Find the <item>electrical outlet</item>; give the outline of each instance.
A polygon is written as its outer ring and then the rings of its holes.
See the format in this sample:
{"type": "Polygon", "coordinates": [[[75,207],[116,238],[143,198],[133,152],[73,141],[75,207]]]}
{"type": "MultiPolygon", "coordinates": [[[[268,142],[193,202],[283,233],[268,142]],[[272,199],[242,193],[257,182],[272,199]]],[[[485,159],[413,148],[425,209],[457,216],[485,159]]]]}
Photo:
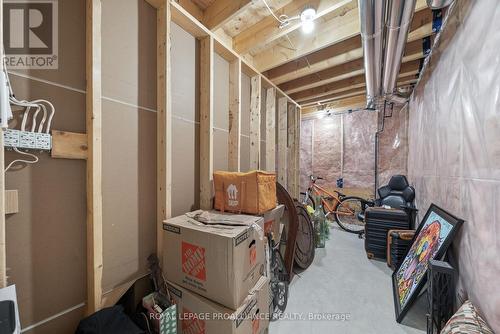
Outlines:
{"type": "Polygon", "coordinates": [[[35,145],[37,149],[44,150],[51,150],[51,135],[46,133],[36,133],[36,143],[35,145]]]}
{"type": "Polygon", "coordinates": [[[23,131],[11,129],[6,129],[4,132],[4,147],[15,147],[20,149],[24,149],[43,150],[50,151],[52,147],[52,138],[50,134],[44,133],[39,133],[23,131]]]}
{"type": "Polygon", "coordinates": [[[20,130],[6,129],[4,132],[4,145],[7,147],[17,147],[19,146],[20,136],[20,130]]]}
{"type": "Polygon", "coordinates": [[[20,138],[19,147],[22,148],[31,149],[35,149],[36,147],[36,133],[32,132],[21,131],[20,138]]]}

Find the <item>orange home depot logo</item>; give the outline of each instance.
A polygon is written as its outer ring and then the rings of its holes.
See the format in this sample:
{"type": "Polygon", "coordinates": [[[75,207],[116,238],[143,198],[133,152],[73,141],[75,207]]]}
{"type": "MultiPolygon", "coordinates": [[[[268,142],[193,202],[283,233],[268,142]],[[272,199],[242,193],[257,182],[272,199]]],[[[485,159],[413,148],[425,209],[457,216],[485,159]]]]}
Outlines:
{"type": "Polygon", "coordinates": [[[237,187],[233,184],[230,184],[227,188],[226,192],[227,192],[228,201],[228,205],[231,207],[239,206],[238,205],[238,191],[237,187]]]}
{"type": "Polygon", "coordinates": [[[206,280],[205,257],[205,249],[201,247],[196,246],[186,242],[182,242],[182,268],[183,272],[198,279],[204,281],[206,280]]]}
{"type": "Polygon", "coordinates": [[[257,256],[256,243],[254,239],[250,244],[249,246],[249,250],[250,266],[252,267],[255,265],[257,256]]]}
{"type": "Polygon", "coordinates": [[[182,326],[182,333],[185,334],[205,334],[205,321],[201,319],[200,319],[193,313],[187,309],[183,307],[182,326]]]}

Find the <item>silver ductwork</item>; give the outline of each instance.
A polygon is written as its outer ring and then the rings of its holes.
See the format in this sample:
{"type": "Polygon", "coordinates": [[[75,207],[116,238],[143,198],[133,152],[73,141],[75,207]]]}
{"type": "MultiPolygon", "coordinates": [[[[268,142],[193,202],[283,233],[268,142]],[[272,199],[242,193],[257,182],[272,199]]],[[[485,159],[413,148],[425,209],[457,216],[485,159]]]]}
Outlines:
{"type": "Polygon", "coordinates": [[[406,44],[408,33],[415,9],[416,0],[388,0],[387,5],[385,43],[385,55],[382,85],[383,94],[387,97],[393,95],[397,84],[397,80],[401,65],[406,44]]]}
{"type": "Polygon", "coordinates": [[[364,57],[364,64],[366,81],[367,97],[367,108],[375,109],[377,100],[381,93],[382,64],[383,58],[383,36],[384,28],[385,0],[358,0],[358,4],[360,16],[361,34],[364,57]]]}
{"type": "Polygon", "coordinates": [[[450,5],[454,0],[427,0],[427,6],[431,9],[435,10],[437,9],[441,9],[450,5]]]}

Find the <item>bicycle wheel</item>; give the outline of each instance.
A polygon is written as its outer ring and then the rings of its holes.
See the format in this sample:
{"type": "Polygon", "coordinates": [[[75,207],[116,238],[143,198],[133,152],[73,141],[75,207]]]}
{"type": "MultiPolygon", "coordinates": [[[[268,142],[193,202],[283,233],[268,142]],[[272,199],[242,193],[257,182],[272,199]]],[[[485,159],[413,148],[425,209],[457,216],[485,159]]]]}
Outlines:
{"type": "Polygon", "coordinates": [[[363,212],[363,199],[358,197],[350,196],[344,198],[338,205],[335,210],[334,216],[336,221],[341,228],[346,231],[351,233],[360,234],[364,232],[365,225],[364,222],[358,219],[358,215],[363,212]]]}
{"type": "Polygon", "coordinates": [[[298,216],[299,225],[296,239],[296,243],[295,254],[294,259],[295,263],[299,268],[304,270],[308,268],[312,262],[314,258],[315,253],[314,238],[314,228],[309,215],[307,211],[300,203],[296,203],[296,208],[298,216]]]}

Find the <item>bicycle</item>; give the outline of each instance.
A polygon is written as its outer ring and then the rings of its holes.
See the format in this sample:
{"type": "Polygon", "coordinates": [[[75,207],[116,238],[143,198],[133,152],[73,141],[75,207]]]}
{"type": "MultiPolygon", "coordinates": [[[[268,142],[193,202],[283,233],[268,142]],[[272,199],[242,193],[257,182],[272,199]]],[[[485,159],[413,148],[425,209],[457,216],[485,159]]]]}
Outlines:
{"type": "Polygon", "coordinates": [[[287,305],[289,290],[289,276],[287,272],[283,258],[280,252],[280,244],[275,242],[271,232],[267,236],[269,255],[270,298],[270,320],[273,321],[279,319],[280,315],[285,311],[287,305]]]}
{"type": "Polygon", "coordinates": [[[306,192],[301,192],[301,198],[300,203],[305,206],[310,206],[315,211],[315,202],[313,198],[313,194],[321,197],[324,213],[327,218],[332,215],[340,228],[347,232],[357,234],[361,236],[364,232],[364,221],[360,218],[368,206],[370,206],[372,202],[356,196],[347,196],[338,191],[331,192],[316,184],[316,181],[324,179],[310,174],[310,181],[309,186],[306,192]]]}

